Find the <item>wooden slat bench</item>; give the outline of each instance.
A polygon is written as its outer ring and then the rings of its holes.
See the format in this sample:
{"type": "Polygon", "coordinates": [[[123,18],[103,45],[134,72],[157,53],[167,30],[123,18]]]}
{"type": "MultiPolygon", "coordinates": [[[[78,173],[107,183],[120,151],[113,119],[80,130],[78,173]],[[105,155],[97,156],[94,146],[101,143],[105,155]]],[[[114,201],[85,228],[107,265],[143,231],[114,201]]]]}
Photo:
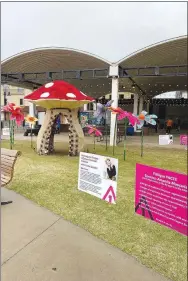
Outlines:
{"type": "MultiPolygon", "coordinates": [[[[19,151],[2,148],[1,151],[1,187],[5,186],[10,183],[13,177],[14,170],[14,166],[16,162],[18,156],[22,154],[19,151]]],[[[6,202],[1,202],[1,205],[5,205],[11,203],[12,203],[12,201],[8,201],[6,202]]]]}

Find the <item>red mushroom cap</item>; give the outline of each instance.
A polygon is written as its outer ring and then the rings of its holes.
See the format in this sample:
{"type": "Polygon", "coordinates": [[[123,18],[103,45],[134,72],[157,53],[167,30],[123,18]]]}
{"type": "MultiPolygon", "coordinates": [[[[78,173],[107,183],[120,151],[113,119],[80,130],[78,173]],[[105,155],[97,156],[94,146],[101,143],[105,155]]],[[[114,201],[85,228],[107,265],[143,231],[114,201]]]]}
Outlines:
{"type": "Polygon", "coordinates": [[[30,94],[24,97],[24,99],[34,103],[48,109],[57,108],[66,108],[71,109],[80,107],[84,104],[94,101],[94,99],[93,98],[86,95],[77,89],[77,88],[70,84],[62,80],[57,80],[48,83],[44,85],[30,94]]]}

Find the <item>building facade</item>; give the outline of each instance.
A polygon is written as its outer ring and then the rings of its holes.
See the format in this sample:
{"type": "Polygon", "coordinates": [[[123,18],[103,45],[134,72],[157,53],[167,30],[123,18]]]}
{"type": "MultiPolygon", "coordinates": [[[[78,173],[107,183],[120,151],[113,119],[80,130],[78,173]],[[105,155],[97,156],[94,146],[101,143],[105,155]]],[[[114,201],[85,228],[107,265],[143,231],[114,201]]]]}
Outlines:
{"type": "MultiPolygon", "coordinates": [[[[30,114],[28,113],[30,112],[29,108],[31,104],[28,101],[24,100],[24,97],[32,92],[31,90],[27,89],[25,89],[3,84],[5,85],[1,85],[1,108],[5,105],[9,103],[13,103],[17,106],[19,106],[23,107],[23,109],[24,115],[30,114]]],[[[38,113],[40,116],[40,112],[45,112],[45,109],[37,106],[34,115],[38,117],[38,113]]],[[[9,115],[4,112],[1,112],[1,121],[7,121],[9,117],[9,115]]]]}
{"type": "Polygon", "coordinates": [[[27,94],[31,93],[31,90],[20,88],[8,85],[1,85],[1,106],[3,106],[7,104],[8,103],[14,103],[18,106],[28,106],[28,102],[24,100],[24,96],[29,95],[27,94]]]}

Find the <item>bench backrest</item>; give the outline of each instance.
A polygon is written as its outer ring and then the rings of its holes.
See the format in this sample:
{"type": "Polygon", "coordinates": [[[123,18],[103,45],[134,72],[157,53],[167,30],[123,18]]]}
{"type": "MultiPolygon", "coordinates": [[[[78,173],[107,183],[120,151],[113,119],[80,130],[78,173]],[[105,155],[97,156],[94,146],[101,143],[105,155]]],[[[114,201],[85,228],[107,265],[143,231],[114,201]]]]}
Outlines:
{"type": "Polygon", "coordinates": [[[1,151],[1,186],[4,186],[8,184],[12,179],[14,170],[14,166],[18,156],[21,154],[19,151],[2,148],[1,151]]]}

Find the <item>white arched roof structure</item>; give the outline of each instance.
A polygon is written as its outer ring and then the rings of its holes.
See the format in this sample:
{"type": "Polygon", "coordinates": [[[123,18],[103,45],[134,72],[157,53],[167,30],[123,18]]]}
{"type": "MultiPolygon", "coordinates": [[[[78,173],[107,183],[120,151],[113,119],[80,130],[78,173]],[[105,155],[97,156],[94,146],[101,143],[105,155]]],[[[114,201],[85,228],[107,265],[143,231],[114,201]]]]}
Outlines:
{"type": "Polygon", "coordinates": [[[19,53],[8,58],[2,61],[2,72],[9,72],[11,68],[11,72],[35,72],[56,71],[60,71],[63,69],[67,70],[84,69],[100,68],[104,68],[112,64],[110,62],[96,55],[83,51],[75,49],[70,48],[56,47],[45,47],[43,48],[39,48],[33,49],[19,53]]]}
{"type": "MultiPolygon", "coordinates": [[[[44,72],[68,70],[95,69],[107,69],[113,64],[108,61],[92,54],[78,50],[66,48],[48,47],[50,48],[40,48],[26,51],[10,57],[2,61],[1,66],[1,73],[23,73],[44,72]]],[[[114,64],[123,68],[156,66],[173,65],[180,65],[187,64],[187,36],[183,36],[171,39],[152,45],[133,53],[114,64]]],[[[163,92],[179,90],[187,90],[187,76],[171,76],[167,77],[162,76],[148,77],[136,77],[136,72],[128,69],[127,73],[130,74],[136,84],[149,96],[154,96],[163,92]]],[[[111,80],[106,76],[105,78],[89,79],[77,80],[79,79],[69,79],[68,81],[73,84],[87,94],[95,97],[99,97],[111,92],[111,80]]],[[[142,92],[137,87],[133,90],[132,86],[133,82],[128,78],[119,78],[120,91],[136,92],[138,93],[142,92]]],[[[26,88],[32,88],[35,83],[28,83],[24,81],[20,82],[10,83],[26,88]]],[[[162,73],[165,74],[165,71],[175,71],[174,67],[173,69],[163,69],[162,73]]],[[[52,78],[54,79],[61,79],[58,74],[52,78]]],[[[43,84],[46,82],[41,79],[38,84],[43,84]]],[[[186,68],[184,72],[188,72],[186,68]]],[[[30,75],[30,79],[32,79],[32,75],[30,75]]]]}
{"type": "MultiPolygon", "coordinates": [[[[182,36],[180,37],[174,38],[157,43],[137,51],[127,56],[116,63],[116,64],[123,68],[140,67],[160,66],[171,65],[187,65],[187,36],[182,36]]],[[[187,90],[187,76],[174,76],[164,77],[160,76],[150,77],[139,77],[133,76],[136,74],[136,70],[131,70],[126,72],[131,75],[136,84],[138,84],[142,90],[150,96],[154,96],[160,93],[171,91],[182,90],[187,90]]],[[[124,86],[124,90],[131,91],[133,83],[127,79],[120,79],[120,83],[124,86]]],[[[170,72],[173,73],[178,70],[174,68],[170,68],[166,69],[163,69],[161,73],[165,74],[170,72]]],[[[144,72],[144,69],[141,73],[152,73],[147,70],[144,72]]],[[[187,68],[185,66],[184,71],[187,72],[187,68]]],[[[181,72],[183,69],[181,67],[181,72]]],[[[134,90],[137,91],[137,89],[134,90]]]]}
{"type": "MultiPolygon", "coordinates": [[[[25,73],[55,71],[69,70],[92,69],[108,69],[110,65],[110,62],[95,55],[82,51],[74,49],[66,48],[50,47],[45,48],[39,48],[22,52],[3,60],[1,66],[2,66],[1,71],[3,73],[16,73],[20,72],[25,73]]],[[[89,95],[91,95],[99,97],[107,92],[111,92],[111,81],[105,78],[99,79],[92,79],[76,80],[78,79],[68,80],[68,81],[89,95]]],[[[12,85],[19,85],[20,87],[31,88],[36,83],[30,83],[24,82],[16,83],[17,84],[12,83],[12,85]]],[[[61,79],[61,76],[57,75],[52,78],[55,79],[61,79]]],[[[43,84],[46,82],[42,79],[39,83],[43,84]]],[[[28,75],[29,79],[33,79],[31,75],[28,75]]]]}
{"type": "Polygon", "coordinates": [[[138,64],[143,65],[151,66],[156,65],[169,65],[173,63],[171,61],[172,57],[181,64],[185,64],[187,63],[186,59],[187,55],[186,49],[187,51],[187,36],[179,36],[181,37],[177,37],[162,41],[159,42],[148,46],[138,50],[119,60],[116,64],[117,65],[125,66],[131,65],[131,67],[136,66],[138,66],[138,64]],[[155,54],[157,56],[152,56],[155,54]],[[139,63],[138,61],[139,58],[139,63]]]}

